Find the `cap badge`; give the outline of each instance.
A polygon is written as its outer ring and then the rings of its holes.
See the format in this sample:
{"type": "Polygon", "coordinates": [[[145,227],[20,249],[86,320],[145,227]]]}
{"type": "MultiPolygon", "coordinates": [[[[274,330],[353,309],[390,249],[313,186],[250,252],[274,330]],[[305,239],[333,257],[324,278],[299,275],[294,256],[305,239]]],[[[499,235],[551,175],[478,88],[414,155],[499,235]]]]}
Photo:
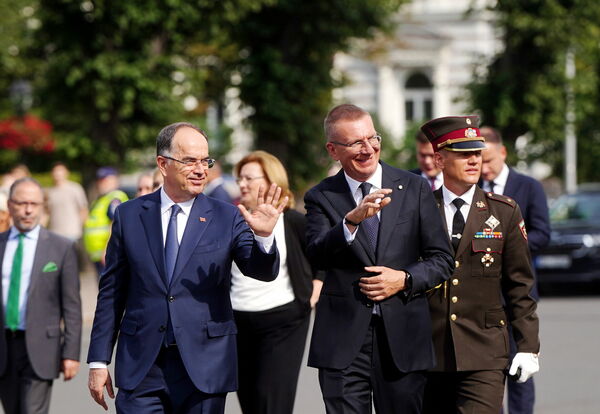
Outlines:
{"type": "Polygon", "coordinates": [[[470,118],[466,118],[466,123],[469,125],[471,125],[472,122],[470,118]]]}
{"type": "Polygon", "coordinates": [[[465,137],[470,138],[476,138],[477,136],[477,132],[472,128],[467,128],[465,131],[465,137]]]}

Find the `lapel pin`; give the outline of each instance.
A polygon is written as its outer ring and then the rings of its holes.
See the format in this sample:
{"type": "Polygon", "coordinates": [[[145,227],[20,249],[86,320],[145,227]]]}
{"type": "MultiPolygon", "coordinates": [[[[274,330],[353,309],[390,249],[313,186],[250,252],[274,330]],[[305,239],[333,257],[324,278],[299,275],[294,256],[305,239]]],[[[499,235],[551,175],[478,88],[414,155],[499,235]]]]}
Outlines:
{"type": "Polygon", "coordinates": [[[485,203],[482,201],[477,201],[476,204],[477,207],[480,208],[485,208],[485,203]]]}
{"type": "Polygon", "coordinates": [[[199,217],[199,221],[202,222],[206,222],[206,218],[204,217],[199,217]]]}
{"type": "Polygon", "coordinates": [[[401,190],[403,189],[403,185],[398,185],[398,189],[401,190]]]}

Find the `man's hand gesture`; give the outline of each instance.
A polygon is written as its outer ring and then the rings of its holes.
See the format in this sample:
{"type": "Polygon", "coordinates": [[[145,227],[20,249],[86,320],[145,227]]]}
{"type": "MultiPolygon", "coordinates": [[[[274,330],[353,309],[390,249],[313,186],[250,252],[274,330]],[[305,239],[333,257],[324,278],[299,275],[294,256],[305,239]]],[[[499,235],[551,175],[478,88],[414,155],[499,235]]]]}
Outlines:
{"type": "Polygon", "coordinates": [[[108,406],[104,397],[104,389],[105,387],[110,398],[114,399],[115,396],[109,371],[107,368],[91,368],[89,371],[88,387],[93,399],[106,410],[108,410],[108,406]]]}
{"type": "Polygon", "coordinates": [[[250,212],[242,205],[237,206],[246,221],[255,234],[262,237],[267,237],[271,234],[275,226],[280,215],[287,204],[288,200],[287,196],[280,200],[281,194],[281,188],[274,183],[270,187],[265,199],[264,190],[262,184],[259,188],[257,199],[257,207],[250,212]]]}
{"type": "Polygon", "coordinates": [[[345,217],[352,222],[358,224],[364,220],[377,214],[380,210],[391,202],[391,198],[387,196],[392,193],[392,189],[380,189],[365,196],[357,207],[347,213],[345,217]]]}

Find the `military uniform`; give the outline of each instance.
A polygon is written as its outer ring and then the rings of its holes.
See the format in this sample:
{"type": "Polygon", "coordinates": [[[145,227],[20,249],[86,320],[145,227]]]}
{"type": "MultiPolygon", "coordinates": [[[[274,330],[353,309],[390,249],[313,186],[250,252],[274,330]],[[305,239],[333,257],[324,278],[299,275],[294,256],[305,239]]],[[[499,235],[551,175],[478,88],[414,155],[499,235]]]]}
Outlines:
{"type": "MultiPolygon", "coordinates": [[[[517,203],[509,197],[483,191],[476,186],[458,246],[455,251],[455,271],[448,281],[427,292],[430,309],[437,365],[429,374],[424,400],[424,413],[438,414],[447,413],[497,414],[500,410],[504,390],[505,370],[509,363],[509,341],[508,322],[512,325],[519,352],[537,354],[539,347],[538,331],[539,323],[536,313],[536,301],[529,295],[534,282],[525,226],[517,203]]],[[[449,140],[437,136],[450,133],[459,146],[450,151],[479,151],[479,145],[458,136],[452,125],[446,127],[442,134],[430,133],[444,147],[449,140]]],[[[443,188],[434,192],[442,218],[446,224],[443,188]]],[[[466,130],[474,130],[479,119],[470,116],[466,130]]],[[[464,133],[476,139],[477,131],[464,133]]]]}

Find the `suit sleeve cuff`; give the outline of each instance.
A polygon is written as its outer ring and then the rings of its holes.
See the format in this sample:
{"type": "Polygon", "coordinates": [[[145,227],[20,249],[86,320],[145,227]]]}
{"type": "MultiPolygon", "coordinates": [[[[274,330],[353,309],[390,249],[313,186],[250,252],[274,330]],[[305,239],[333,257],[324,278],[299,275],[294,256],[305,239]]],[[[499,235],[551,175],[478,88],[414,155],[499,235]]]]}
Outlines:
{"type": "Polygon", "coordinates": [[[101,368],[107,368],[108,366],[108,365],[106,362],[100,361],[89,362],[89,367],[90,369],[101,368]]]}
{"type": "Polygon", "coordinates": [[[346,225],[346,220],[344,219],[342,223],[343,230],[344,232],[344,236],[347,243],[348,244],[352,244],[355,238],[357,232],[358,226],[352,234],[346,225]]]}
{"type": "Polygon", "coordinates": [[[272,248],[274,240],[274,235],[272,232],[271,235],[265,237],[256,235],[254,236],[256,241],[257,241],[259,246],[263,252],[268,254],[271,253],[272,248]]]}

